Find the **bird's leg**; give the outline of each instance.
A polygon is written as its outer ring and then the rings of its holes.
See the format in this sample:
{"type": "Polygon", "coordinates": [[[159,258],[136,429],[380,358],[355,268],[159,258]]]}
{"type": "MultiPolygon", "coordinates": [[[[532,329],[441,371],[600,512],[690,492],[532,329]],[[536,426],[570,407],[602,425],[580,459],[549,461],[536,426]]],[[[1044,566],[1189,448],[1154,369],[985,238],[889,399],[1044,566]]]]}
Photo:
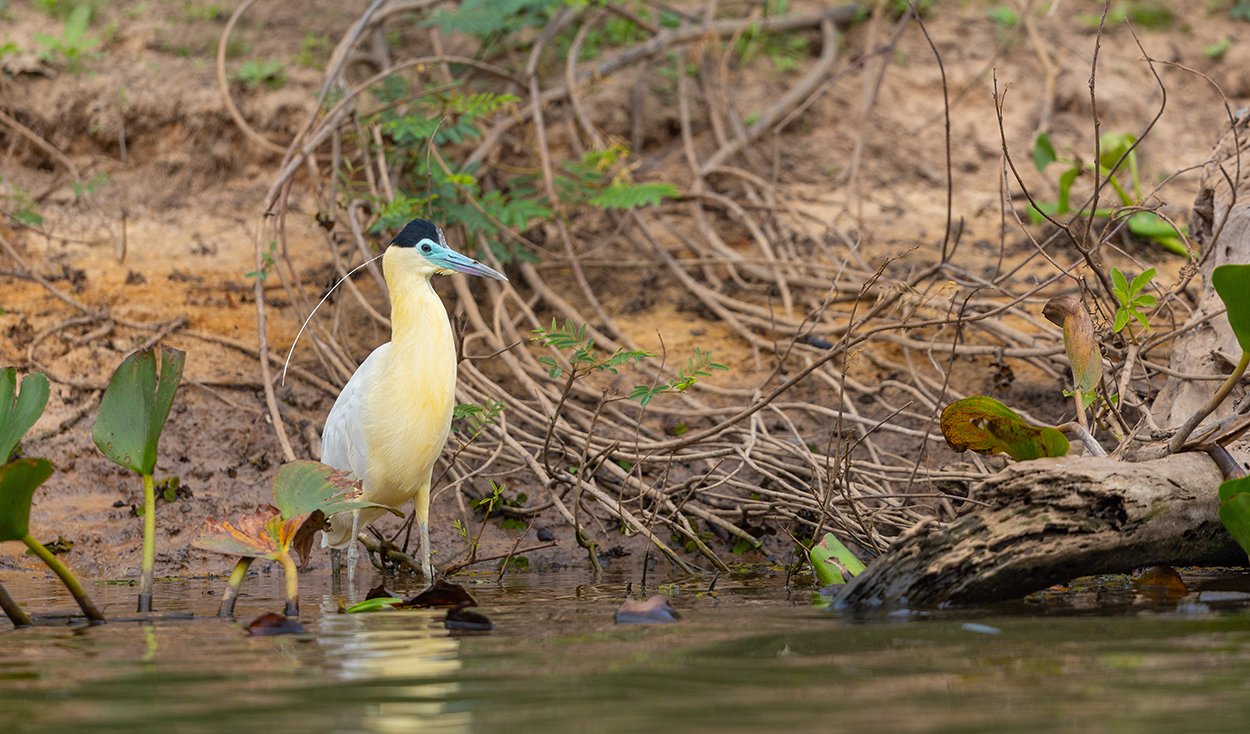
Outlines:
{"type": "Polygon", "coordinates": [[[329,552],[332,578],[332,592],[336,595],[340,593],[341,581],[342,555],[342,551],[337,548],[330,548],[329,552]]]}
{"type": "Polygon", "coordinates": [[[418,523],[421,548],[422,570],[427,584],[433,585],[434,581],[433,570],[431,560],[431,554],[428,521],[419,521],[418,523]]]}
{"type": "Polygon", "coordinates": [[[359,510],[352,510],[352,529],[347,552],[348,560],[348,589],[354,591],[354,575],[358,559],[358,542],[357,538],[359,531],[359,510]]]}

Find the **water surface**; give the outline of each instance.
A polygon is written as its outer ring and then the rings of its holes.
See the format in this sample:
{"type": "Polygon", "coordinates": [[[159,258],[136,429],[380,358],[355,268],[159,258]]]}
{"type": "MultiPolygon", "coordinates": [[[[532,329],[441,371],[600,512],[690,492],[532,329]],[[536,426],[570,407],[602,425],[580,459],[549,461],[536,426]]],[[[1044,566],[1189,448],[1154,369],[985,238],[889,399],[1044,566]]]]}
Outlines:
{"type": "MultiPolygon", "coordinates": [[[[340,615],[327,577],[302,579],[304,637],[250,638],[239,624],[214,618],[221,581],[183,580],[157,584],[156,607],[163,613],[194,613],[194,618],[112,623],[97,627],[57,624],[0,632],[0,732],[739,732],[1245,731],[1250,709],[1250,607],[1241,595],[1216,594],[1169,603],[1144,603],[1130,593],[1089,603],[1101,613],[1075,613],[1067,602],[860,619],[813,609],[808,591],[787,591],[778,580],[720,579],[711,595],[704,580],[665,588],[684,618],[671,626],[616,626],[612,614],[625,595],[625,583],[590,583],[582,576],[523,574],[470,587],[497,628],[489,633],[450,633],[435,610],[340,615]]],[[[48,580],[5,578],[5,584],[36,617],[72,607],[48,580]]],[[[250,578],[238,608],[240,620],[280,608],[281,578],[250,578]]],[[[91,591],[110,617],[130,614],[134,589],[96,584],[91,591]]]]}

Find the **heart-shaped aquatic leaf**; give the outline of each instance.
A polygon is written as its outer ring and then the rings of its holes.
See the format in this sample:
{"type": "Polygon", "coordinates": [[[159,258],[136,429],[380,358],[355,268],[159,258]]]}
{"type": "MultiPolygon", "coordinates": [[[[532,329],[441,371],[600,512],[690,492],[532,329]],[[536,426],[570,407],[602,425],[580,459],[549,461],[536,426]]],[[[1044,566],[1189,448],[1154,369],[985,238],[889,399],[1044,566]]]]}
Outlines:
{"type": "Polygon", "coordinates": [[[1228,532],[1246,552],[1250,555],[1250,476],[1224,481],[1219,487],[1219,518],[1228,532]]]}
{"type": "Polygon", "coordinates": [[[813,571],[822,587],[845,584],[849,578],[857,576],[865,570],[865,565],[831,533],[826,533],[822,541],[811,548],[809,555],[813,571]]]}
{"type": "Polygon", "coordinates": [[[200,534],[192,543],[197,548],[229,555],[255,557],[276,560],[288,552],[303,517],[284,519],[276,508],[269,507],[240,517],[236,522],[209,520],[205,522],[200,534]]]}
{"type": "Polygon", "coordinates": [[[0,369],[0,464],[4,463],[11,455],[16,445],[42,414],[49,396],[49,384],[46,376],[41,373],[30,373],[22,379],[20,393],[16,391],[17,384],[15,367],[0,369]]]}
{"type": "Polygon", "coordinates": [[[350,478],[349,473],[334,469],[317,461],[294,461],[283,465],[275,476],[273,492],[274,504],[285,519],[301,517],[319,509],[328,517],[338,512],[371,508],[385,509],[397,515],[402,516],[397,510],[380,504],[356,499],[352,496],[360,487],[359,481],[350,478]]]}
{"type": "Polygon", "coordinates": [[[970,450],[987,455],[1004,453],[1017,460],[1024,460],[1067,455],[1070,445],[1063,433],[1052,427],[1031,425],[1001,402],[987,396],[973,396],[952,403],[943,410],[940,423],[943,434],[952,449],[959,452],[970,450]]]}
{"type": "Polygon", "coordinates": [[[1071,365],[1075,390],[1081,393],[1089,393],[1099,385],[1102,375],[1102,358],[1092,321],[1088,312],[1080,301],[1067,295],[1049,299],[1042,312],[1048,320],[1062,327],[1065,347],[1071,365]]]}
{"type": "Polygon", "coordinates": [[[19,459],[0,467],[0,541],[9,541],[20,540],[29,534],[29,517],[33,495],[37,488],[52,475],[54,469],[52,464],[44,459],[19,459]]]}
{"type": "Polygon", "coordinates": [[[185,361],[185,352],[170,348],[161,348],[161,371],[157,375],[155,349],[148,349],[132,353],[117,368],[102,398],[98,417],[92,431],[93,440],[101,452],[114,462],[141,475],[151,475],[155,469],[158,443],[180,381],[185,361]]]}
{"type": "Polygon", "coordinates": [[[1250,265],[1246,264],[1220,266],[1214,269],[1211,278],[1212,285],[1226,307],[1228,320],[1243,352],[1250,352],[1250,265]]]}

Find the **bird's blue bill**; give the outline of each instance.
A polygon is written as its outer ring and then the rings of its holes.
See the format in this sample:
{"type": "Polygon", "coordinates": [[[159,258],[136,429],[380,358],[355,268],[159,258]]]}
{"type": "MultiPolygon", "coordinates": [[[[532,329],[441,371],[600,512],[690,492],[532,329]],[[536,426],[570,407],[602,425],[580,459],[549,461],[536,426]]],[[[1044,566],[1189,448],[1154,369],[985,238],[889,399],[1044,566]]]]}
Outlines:
{"type": "Polygon", "coordinates": [[[506,276],[490,267],[451,249],[441,244],[432,252],[425,255],[426,259],[441,269],[450,270],[462,273],[504,281],[509,280],[506,276]]]}

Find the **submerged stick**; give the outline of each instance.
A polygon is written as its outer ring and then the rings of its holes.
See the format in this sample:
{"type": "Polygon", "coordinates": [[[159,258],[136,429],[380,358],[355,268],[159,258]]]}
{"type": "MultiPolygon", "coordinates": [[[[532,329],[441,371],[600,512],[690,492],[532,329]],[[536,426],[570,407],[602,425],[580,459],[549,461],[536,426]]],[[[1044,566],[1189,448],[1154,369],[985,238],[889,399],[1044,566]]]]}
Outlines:
{"type": "Polygon", "coordinates": [[[242,584],[246,578],[247,573],[254,558],[242,555],[236,563],[230,575],[218,612],[218,617],[233,618],[234,614],[234,608],[242,584]]]}

